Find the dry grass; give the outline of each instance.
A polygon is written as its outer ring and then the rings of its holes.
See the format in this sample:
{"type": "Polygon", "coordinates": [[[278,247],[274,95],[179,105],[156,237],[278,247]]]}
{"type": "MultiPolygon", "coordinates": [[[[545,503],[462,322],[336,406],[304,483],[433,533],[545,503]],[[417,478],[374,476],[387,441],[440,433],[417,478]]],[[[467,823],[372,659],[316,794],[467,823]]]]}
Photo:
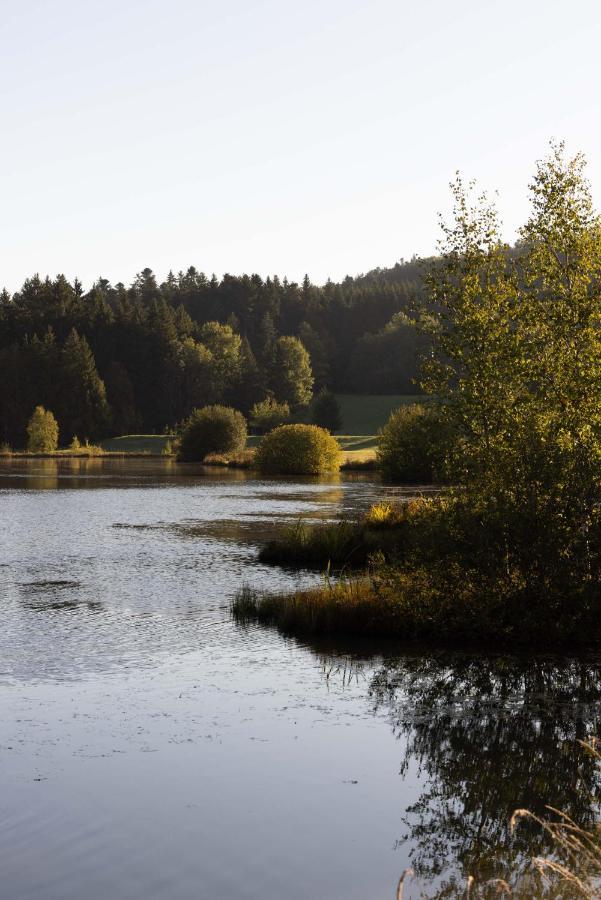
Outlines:
{"type": "MultiPolygon", "coordinates": [[[[581,827],[563,812],[551,806],[546,806],[550,817],[544,818],[524,809],[517,809],[513,814],[509,823],[511,832],[515,831],[522,822],[533,823],[551,840],[552,856],[533,856],[528,867],[518,877],[509,872],[506,878],[497,878],[480,882],[470,874],[463,885],[459,884],[450,892],[448,885],[439,892],[426,894],[419,890],[418,896],[424,900],[428,897],[460,900],[491,900],[502,897],[518,900],[601,900],[601,823],[590,831],[581,827]]],[[[601,759],[596,740],[577,742],[600,763],[601,759]]],[[[402,875],[397,888],[397,900],[402,900],[406,880],[415,874],[408,868],[402,875]]]]}
{"type": "Polygon", "coordinates": [[[347,520],[317,525],[309,525],[300,520],[292,525],[283,528],[278,538],[267,543],[260,551],[259,560],[264,563],[322,570],[333,567],[338,570],[350,567],[354,568],[365,565],[370,548],[365,539],[365,535],[359,524],[347,520]]]}
{"type": "Polygon", "coordinates": [[[6,455],[22,458],[37,458],[52,459],[75,458],[88,458],[118,456],[120,457],[127,454],[111,454],[106,452],[102,447],[97,445],[86,444],[79,447],[70,447],[53,451],[42,451],[38,452],[22,451],[16,451],[6,455]]]}
{"type": "MultiPolygon", "coordinates": [[[[594,830],[588,831],[582,828],[563,812],[548,805],[549,814],[554,818],[544,819],[525,809],[519,809],[514,812],[510,825],[512,831],[524,820],[534,822],[550,837],[554,848],[554,857],[534,857],[531,862],[548,896],[559,897],[577,897],[586,900],[601,900],[601,823],[597,824],[594,830]]],[[[585,752],[591,754],[597,762],[601,762],[601,755],[598,748],[598,740],[579,741],[585,752]]]]}
{"type": "Polygon", "coordinates": [[[248,469],[252,468],[254,464],[255,450],[250,448],[246,448],[234,454],[210,454],[205,457],[204,464],[214,466],[231,468],[248,469]]]}
{"type": "Polygon", "coordinates": [[[242,588],[233,601],[231,610],[235,621],[242,624],[252,621],[275,626],[283,632],[299,635],[320,634],[344,634],[377,637],[401,637],[406,635],[402,602],[389,593],[381,595],[368,576],[331,582],[326,574],[323,586],[301,590],[288,594],[261,594],[246,587],[242,588]]]}
{"type": "Polygon", "coordinates": [[[341,470],[364,470],[371,471],[377,469],[376,448],[365,448],[367,449],[349,450],[343,450],[341,470]]]}

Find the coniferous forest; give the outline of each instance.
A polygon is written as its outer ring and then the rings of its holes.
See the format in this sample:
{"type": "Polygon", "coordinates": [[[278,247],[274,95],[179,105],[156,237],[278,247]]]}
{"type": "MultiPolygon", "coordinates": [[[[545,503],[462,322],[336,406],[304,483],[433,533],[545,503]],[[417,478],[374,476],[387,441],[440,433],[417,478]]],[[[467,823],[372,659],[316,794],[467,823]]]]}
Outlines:
{"type": "Polygon", "coordinates": [[[142,270],[129,287],[100,278],[89,290],[63,277],[29,277],[17,293],[0,293],[0,441],[22,447],[27,423],[35,407],[40,404],[54,411],[65,439],[72,435],[97,440],[112,434],[161,432],[179,423],[193,408],[216,402],[230,404],[247,414],[253,404],[269,395],[294,407],[308,403],[313,392],[325,387],[342,392],[415,393],[420,338],[407,317],[420,283],[420,267],[416,260],[318,287],[306,277],[302,284],[254,275],[210,277],[192,267],[159,283],[150,268],[142,270]]]}

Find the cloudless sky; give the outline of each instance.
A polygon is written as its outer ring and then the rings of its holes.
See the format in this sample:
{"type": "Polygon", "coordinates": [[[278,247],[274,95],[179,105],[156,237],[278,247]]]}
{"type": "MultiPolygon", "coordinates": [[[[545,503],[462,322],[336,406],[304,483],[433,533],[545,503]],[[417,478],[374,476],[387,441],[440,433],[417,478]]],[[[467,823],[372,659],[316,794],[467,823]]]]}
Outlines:
{"type": "Polygon", "coordinates": [[[584,150],[589,160],[589,176],[601,196],[601,2],[590,0],[297,0],[0,0],[0,282],[13,291],[32,273],[78,275],[87,287],[99,275],[127,283],[146,265],[160,277],[193,264],[210,274],[256,272],[300,279],[306,271],[316,283],[392,264],[400,258],[434,251],[438,235],[437,212],[448,207],[448,183],[456,169],[500,194],[499,205],[509,239],[527,213],[527,183],[550,138],[565,138],[569,151],[584,150]]]}

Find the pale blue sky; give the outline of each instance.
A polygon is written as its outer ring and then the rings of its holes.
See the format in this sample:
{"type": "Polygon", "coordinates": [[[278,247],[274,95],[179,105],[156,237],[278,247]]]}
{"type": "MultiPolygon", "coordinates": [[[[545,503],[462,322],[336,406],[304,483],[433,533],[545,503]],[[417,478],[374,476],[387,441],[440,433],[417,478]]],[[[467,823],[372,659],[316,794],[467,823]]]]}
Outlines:
{"type": "Polygon", "coordinates": [[[484,0],[301,0],[0,0],[1,167],[0,172],[0,282],[13,290],[31,273],[79,275],[87,285],[99,275],[127,282],[148,264],[161,276],[192,264],[210,273],[255,271],[300,279],[306,271],[317,282],[392,264],[399,258],[432,252],[437,240],[437,211],[447,208],[447,184],[457,167],[489,189],[498,188],[508,238],[526,214],[526,184],[550,137],[565,138],[569,149],[586,151],[592,183],[601,190],[601,4],[595,0],[511,0],[495,3],[484,0]]]}

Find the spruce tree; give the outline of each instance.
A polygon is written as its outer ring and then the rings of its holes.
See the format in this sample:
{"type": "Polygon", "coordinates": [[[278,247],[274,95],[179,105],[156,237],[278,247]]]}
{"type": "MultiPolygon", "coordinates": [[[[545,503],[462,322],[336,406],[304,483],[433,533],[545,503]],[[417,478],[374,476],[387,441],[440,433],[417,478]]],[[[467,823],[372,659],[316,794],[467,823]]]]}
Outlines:
{"type": "Polygon", "coordinates": [[[66,340],[61,353],[61,367],[60,378],[61,394],[59,398],[61,414],[59,417],[66,432],[80,435],[85,438],[97,438],[103,434],[107,426],[109,418],[109,410],[106,398],[105,386],[97,370],[94,356],[85,337],[79,335],[73,328],[66,340]]]}

